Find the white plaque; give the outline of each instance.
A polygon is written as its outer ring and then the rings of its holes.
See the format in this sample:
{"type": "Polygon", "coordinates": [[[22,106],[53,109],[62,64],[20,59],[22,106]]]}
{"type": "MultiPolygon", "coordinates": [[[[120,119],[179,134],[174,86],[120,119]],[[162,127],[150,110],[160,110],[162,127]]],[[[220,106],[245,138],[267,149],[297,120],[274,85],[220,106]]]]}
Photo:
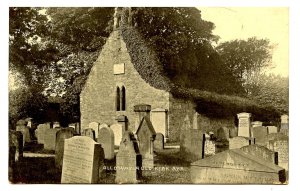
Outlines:
{"type": "Polygon", "coordinates": [[[125,64],[123,63],[119,64],[114,64],[114,74],[124,74],[125,72],[125,64]]]}

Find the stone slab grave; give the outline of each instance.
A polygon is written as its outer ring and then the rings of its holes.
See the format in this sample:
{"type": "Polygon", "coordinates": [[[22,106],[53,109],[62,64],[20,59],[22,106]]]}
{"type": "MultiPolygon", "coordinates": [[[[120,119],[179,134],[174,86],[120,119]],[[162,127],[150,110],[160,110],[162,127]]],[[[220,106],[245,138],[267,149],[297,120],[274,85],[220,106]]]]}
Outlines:
{"type": "Polygon", "coordinates": [[[249,113],[241,113],[237,114],[237,116],[239,121],[238,126],[238,136],[246,137],[250,137],[251,120],[250,117],[251,119],[251,114],[249,113]]]}
{"type": "Polygon", "coordinates": [[[153,145],[154,143],[154,148],[155,152],[156,150],[160,151],[158,150],[163,150],[164,148],[164,135],[161,133],[156,133],[156,135],[153,145]]]}
{"type": "Polygon", "coordinates": [[[216,133],[217,140],[220,141],[229,141],[229,129],[226,127],[222,127],[218,129],[216,133]]]}
{"type": "Polygon", "coordinates": [[[288,142],[289,140],[287,136],[283,136],[285,137],[279,137],[269,141],[269,149],[275,151],[273,152],[278,152],[278,166],[279,166],[287,170],[288,172],[289,168],[289,144],[288,142]]]}
{"type": "Polygon", "coordinates": [[[205,138],[202,137],[205,136],[200,129],[188,129],[186,130],[181,131],[180,142],[180,154],[184,159],[189,161],[193,161],[204,158],[204,154],[205,138]]]}
{"type": "Polygon", "coordinates": [[[56,133],[61,129],[57,128],[53,128],[55,129],[47,129],[45,130],[44,143],[44,149],[47,150],[53,150],[53,151],[55,150],[56,140],[56,133]]]}
{"type": "Polygon", "coordinates": [[[88,128],[90,128],[94,130],[95,134],[95,139],[97,140],[99,132],[100,127],[98,126],[101,125],[97,122],[92,122],[88,124],[88,128]]]}
{"type": "Polygon", "coordinates": [[[281,184],[286,183],[286,178],[284,169],[276,165],[264,160],[260,158],[246,153],[239,149],[235,149],[233,150],[228,150],[209,157],[195,162],[191,164],[191,179],[192,183],[203,184],[281,184]]]}
{"type": "Polygon", "coordinates": [[[143,163],[142,161],[143,168],[144,167],[149,168],[153,168],[154,166],[154,148],[153,143],[155,139],[156,133],[152,124],[149,117],[147,116],[145,116],[142,120],[138,128],[136,133],[139,145],[139,150],[142,156],[143,163]]]}
{"type": "Polygon", "coordinates": [[[56,133],[56,137],[55,154],[55,166],[59,169],[63,168],[62,167],[63,157],[64,149],[64,145],[65,139],[67,139],[73,137],[75,132],[73,128],[62,128],[56,133]]]}
{"type": "Polygon", "coordinates": [[[251,139],[246,137],[241,137],[237,136],[239,137],[230,138],[229,141],[229,149],[235,149],[243,147],[251,144],[251,139]]]}
{"type": "Polygon", "coordinates": [[[267,126],[268,132],[268,134],[274,133],[278,133],[278,128],[275,126],[267,126]]]}
{"type": "Polygon", "coordinates": [[[99,143],[100,143],[104,150],[105,159],[112,160],[110,159],[114,159],[114,134],[112,130],[107,126],[103,126],[99,131],[99,135],[97,141],[99,143]]]}
{"type": "Polygon", "coordinates": [[[83,134],[81,135],[89,137],[94,140],[95,140],[95,131],[94,130],[90,128],[85,128],[87,129],[83,129],[83,134]]]}
{"type": "Polygon", "coordinates": [[[268,132],[268,131],[267,127],[263,126],[257,126],[252,128],[252,137],[255,138],[255,144],[261,145],[263,146],[267,146],[266,143],[268,132]]]}
{"type": "Polygon", "coordinates": [[[40,124],[38,125],[36,130],[35,131],[35,136],[36,134],[38,144],[44,144],[45,132],[48,129],[50,129],[50,124],[48,123],[43,123],[45,124],[40,124]]]}
{"type": "Polygon", "coordinates": [[[129,131],[125,131],[123,135],[122,141],[120,145],[119,152],[117,153],[116,160],[116,177],[115,182],[118,183],[136,183],[139,181],[138,180],[142,178],[142,156],[139,151],[137,140],[135,138],[133,133],[129,131]]]}
{"type": "Polygon", "coordinates": [[[9,146],[11,147],[15,147],[15,151],[16,150],[14,157],[15,155],[15,160],[16,162],[20,161],[23,156],[23,134],[21,132],[17,131],[10,130],[9,133],[9,146]]]}
{"type": "Polygon", "coordinates": [[[73,184],[88,183],[98,183],[99,179],[99,173],[104,165],[104,153],[102,148],[100,144],[99,144],[89,137],[83,136],[75,136],[65,140],[64,146],[64,150],[63,163],[62,170],[61,183],[73,184]]]}
{"type": "Polygon", "coordinates": [[[114,133],[115,143],[113,143],[117,146],[120,146],[120,143],[122,139],[122,125],[118,124],[112,124],[110,127],[114,133]]]}
{"type": "Polygon", "coordinates": [[[252,145],[245,146],[241,148],[239,148],[243,151],[248,154],[259,157],[266,161],[270,162],[270,163],[278,165],[278,153],[271,150],[266,147],[260,145],[254,144],[252,145]]]}

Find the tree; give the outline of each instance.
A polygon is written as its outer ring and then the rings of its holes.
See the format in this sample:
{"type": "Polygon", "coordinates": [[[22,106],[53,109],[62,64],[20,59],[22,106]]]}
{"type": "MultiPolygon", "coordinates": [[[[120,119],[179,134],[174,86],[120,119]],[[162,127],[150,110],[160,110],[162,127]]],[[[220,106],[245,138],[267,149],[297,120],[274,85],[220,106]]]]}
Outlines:
{"type": "Polygon", "coordinates": [[[251,93],[250,90],[250,86],[252,86],[255,78],[256,78],[268,68],[271,66],[272,52],[272,47],[268,39],[257,39],[255,36],[246,40],[234,40],[222,43],[216,47],[217,50],[220,55],[222,60],[224,61],[226,66],[244,87],[247,93],[251,93]]]}

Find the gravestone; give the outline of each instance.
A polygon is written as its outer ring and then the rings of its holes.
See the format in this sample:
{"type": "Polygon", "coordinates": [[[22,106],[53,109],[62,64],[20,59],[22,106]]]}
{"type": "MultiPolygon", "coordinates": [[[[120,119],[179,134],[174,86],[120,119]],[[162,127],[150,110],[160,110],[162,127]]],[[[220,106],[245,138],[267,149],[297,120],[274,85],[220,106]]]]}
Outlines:
{"type": "Polygon", "coordinates": [[[23,156],[23,134],[21,132],[17,131],[10,130],[9,133],[9,146],[11,147],[15,147],[16,151],[14,157],[15,155],[15,160],[16,162],[20,161],[20,160],[23,156]]]}
{"type": "Polygon", "coordinates": [[[187,130],[193,128],[191,127],[191,123],[190,119],[188,115],[186,115],[185,119],[184,117],[184,122],[182,128],[180,129],[184,131],[185,130],[187,130]]]}
{"type": "Polygon", "coordinates": [[[288,138],[286,135],[285,137],[277,138],[273,140],[270,141],[269,145],[269,149],[275,152],[278,152],[278,166],[279,166],[287,170],[287,171],[289,170],[288,166],[289,160],[289,151],[288,138]]]}
{"type": "Polygon", "coordinates": [[[17,121],[16,125],[19,126],[26,126],[27,122],[23,119],[21,119],[17,121]]]}
{"type": "Polygon", "coordinates": [[[278,133],[278,128],[275,126],[267,126],[268,132],[268,134],[274,133],[278,133]]]}
{"type": "Polygon", "coordinates": [[[198,129],[198,119],[199,113],[197,112],[195,112],[193,116],[193,129],[198,129]]]}
{"type": "Polygon", "coordinates": [[[83,136],[86,136],[91,138],[91,139],[95,140],[95,131],[93,129],[89,128],[85,129],[83,131],[83,136]]]}
{"type": "Polygon", "coordinates": [[[75,132],[73,128],[62,128],[56,133],[56,137],[55,154],[55,166],[60,169],[61,169],[63,160],[64,146],[65,139],[67,139],[73,137],[75,132]]]}
{"type": "Polygon", "coordinates": [[[110,159],[114,159],[114,134],[112,130],[107,126],[103,126],[99,131],[99,135],[97,140],[98,144],[99,142],[103,148],[105,157],[105,159],[112,160],[110,159]]]}
{"type": "Polygon", "coordinates": [[[115,182],[118,183],[136,183],[142,176],[142,169],[141,171],[142,163],[142,157],[139,151],[138,145],[136,140],[132,132],[128,131],[126,131],[123,136],[122,141],[120,145],[119,152],[117,153],[116,160],[116,177],[115,182]]]}
{"type": "Polygon", "coordinates": [[[156,133],[156,136],[154,142],[154,148],[155,152],[157,150],[163,150],[164,148],[164,135],[161,133],[156,133]]]}
{"type": "Polygon", "coordinates": [[[287,137],[289,134],[289,116],[287,115],[282,115],[281,117],[281,121],[280,132],[286,135],[287,137]]]}
{"type": "Polygon", "coordinates": [[[215,154],[216,152],[216,147],[215,142],[209,139],[207,139],[205,140],[204,155],[206,156],[210,156],[215,154]]]}
{"type": "Polygon", "coordinates": [[[163,135],[164,136],[166,135],[168,120],[167,114],[167,110],[165,109],[160,108],[156,108],[156,109],[151,110],[151,121],[156,132],[161,132],[163,135]]]}
{"type": "Polygon", "coordinates": [[[47,124],[39,124],[36,130],[35,131],[35,132],[37,139],[38,144],[44,144],[45,132],[47,129],[50,129],[50,125],[49,123],[47,124]]]}
{"type": "Polygon", "coordinates": [[[98,137],[100,127],[99,126],[100,124],[96,122],[91,122],[90,124],[89,122],[88,128],[93,129],[95,133],[95,139],[99,138],[98,137]]]}
{"type": "Polygon", "coordinates": [[[268,133],[268,129],[266,127],[262,126],[257,126],[252,128],[252,137],[255,138],[255,144],[261,145],[263,146],[267,146],[266,143],[268,133]]]}
{"type": "Polygon", "coordinates": [[[218,129],[216,133],[217,140],[222,141],[228,141],[229,139],[229,129],[225,127],[222,127],[218,129]]]}
{"type": "Polygon", "coordinates": [[[44,149],[47,150],[53,150],[53,151],[55,150],[56,140],[56,133],[61,129],[56,128],[54,129],[47,129],[45,130],[44,145],[44,149]]]}
{"type": "Polygon", "coordinates": [[[241,150],[248,154],[252,155],[253,156],[259,157],[268,162],[278,165],[278,153],[273,151],[272,151],[266,147],[260,145],[252,144],[254,145],[250,145],[242,147],[241,150]]]}
{"type": "Polygon", "coordinates": [[[61,127],[60,123],[58,122],[53,122],[53,127],[51,128],[57,128],[61,127]]]}
{"type": "Polygon", "coordinates": [[[230,138],[229,141],[229,149],[237,149],[251,144],[251,139],[245,137],[241,137],[237,136],[239,137],[230,138]]]}
{"type": "Polygon", "coordinates": [[[18,131],[22,133],[23,137],[23,146],[25,145],[25,141],[26,143],[31,142],[30,132],[29,131],[29,127],[22,125],[17,125],[16,127],[16,131],[18,131]]]}
{"type": "Polygon", "coordinates": [[[75,133],[76,135],[80,135],[81,133],[80,123],[76,122],[78,123],[75,123],[75,133]]]}
{"type": "Polygon", "coordinates": [[[263,123],[260,121],[255,121],[251,123],[252,125],[252,127],[257,127],[262,126],[263,123]]]}
{"type": "Polygon", "coordinates": [[[204,152],[205,140],[203,137],[204,135],[200,129],[187,129],[189,130],[182,131],[180,138],[180,154],[184,159],[189,161],[193,161],[204,158],[204,152]]]}
{"type": "Polygon", "coordinates": [[[284,169],[276,165],[262,159],[246,153],[239,149],[235,149],[233,150],[229,150],[222,152],[210,157],[195,162],[191,164],[191,179],[192,183],[201,184],[281,184],[286,183],[286,178],[284,169]]]}
{"type": "Polygon", "coordinates": [[[246,137],[250,137],[251,119],[250,121],[251,115],[250,113],[240,113],[238,114],[237,115],[239,120],[238,129],[238,136],[246,137]]]}
{"type": "Polygon", "coordinates": [[[122,139],[122,125],[118,124],[112,124],[110,127],[114,133],[115,142],[114,144],[118,146],[119,146],[122,139]]]}
{"type": "Polygon", "coordinates": [[[61,183],[75,184],[86,183],[98,183],[99,179],[99,169],[104,167],[104,153],[102,148],[100,144],[96,143],[95,141],[88,137],[84,136],[75,136],[65,140],[64,148],[63,165],[62,170],[61,183]]]}
{"type": "Polygon", "coordinates": [[[231,128],[229,128],[229,138],[237,137],[238,135],[238,129],[235,127],[231,128]]]}
{"type": "Polygon", "coordinates": [[[142,163],[143,167],[149,168],[153,168],[154,166],[154,155],[153,150],[154,148],[153,143],[155,139],[156,133],[151,122],[149,117],[147,116],[145,116],[142,120],[140,124],[136,133],[138,139],[140,155],[141,153],[143,162],[142,163]]]}

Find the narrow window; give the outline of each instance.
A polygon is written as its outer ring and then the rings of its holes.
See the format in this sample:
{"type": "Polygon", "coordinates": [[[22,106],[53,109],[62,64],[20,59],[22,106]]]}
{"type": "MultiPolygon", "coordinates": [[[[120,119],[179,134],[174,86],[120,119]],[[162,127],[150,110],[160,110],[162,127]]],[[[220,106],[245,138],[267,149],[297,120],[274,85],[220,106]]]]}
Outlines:
{"type": "Polygon", "coordinates": [[[124,86],[122,86],[121,95],[121,110],[124,111],[126,110],[126,91],[124,86]]]}
{"type": "Polygon", "coordinates": [[[121,88],[117,87],[116,94],[116,111],[120,111],[120,89],[121,88]]]}

